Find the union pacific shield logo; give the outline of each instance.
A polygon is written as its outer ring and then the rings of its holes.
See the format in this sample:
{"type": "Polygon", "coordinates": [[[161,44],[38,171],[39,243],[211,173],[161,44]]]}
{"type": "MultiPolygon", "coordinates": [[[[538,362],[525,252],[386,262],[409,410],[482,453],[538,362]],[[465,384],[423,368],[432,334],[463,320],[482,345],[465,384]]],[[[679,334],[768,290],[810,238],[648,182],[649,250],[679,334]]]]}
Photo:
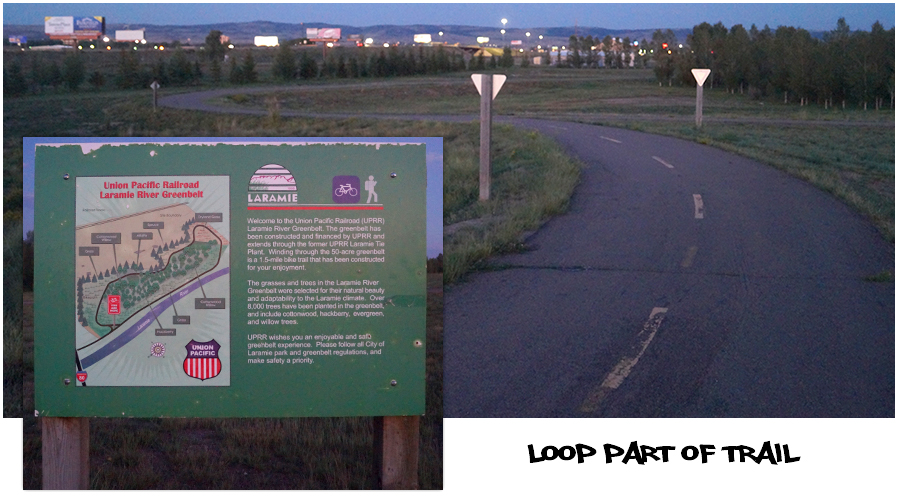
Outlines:
{"type": "Polygon", "coordinates": [[[183,363],[183,367],[186,374],[191,377],[204,380],[216,377],[221,371],[222,365],[218,356],[218,352],[220,345],[214,340],[206,342],[198,342],[191,340],[186,346],[187,356],[183,363]]]}

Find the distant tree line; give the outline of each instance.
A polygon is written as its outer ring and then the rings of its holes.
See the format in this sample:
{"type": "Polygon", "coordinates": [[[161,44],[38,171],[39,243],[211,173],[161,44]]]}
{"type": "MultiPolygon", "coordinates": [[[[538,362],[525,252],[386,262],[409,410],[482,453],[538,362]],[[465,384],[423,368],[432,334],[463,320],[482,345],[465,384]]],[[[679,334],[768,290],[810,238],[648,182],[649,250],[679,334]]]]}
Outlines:
{"type": "Polygon", "coordinates": [[[825,34],[823,39],[816,38],[804,29],[783,26],[773,30],[766,25],[761,31],[754,25],[748,30],[738,23],[729,30],[722,24],[701,23],[695,26],[683,44],[679,44],[673,30],[656,30],[649,42],[645,39],[639,42],[607,36],[602,39],[590,36],[570,36],[567,47],[568,56],[563,60],[561,50],[557,55],[556,66],[572,68],[652,68],[659,85],[696,85],[690,69],[705,68],[712,70],[707,85],[756,97],[779,96],[783,101],[804,104],[817,103],[824,106],[854,106],[879,109],[886,106],[893,108],[894,90],[894,28],[887,30],[878,22],[873,24],[870,31],[851,31],[845,20],[840,18],[835,29],[825,34]]]}
{"type": "Polygon", "coordinates": [[[288,42],[274,50],[253,48],[229,51],[220,41],[220,32],[211,32],[202,49],[191,52],[175,45],[167,51],[123,50],[113,53],[70,51],[65,55],[28,53],[23,57],[11,56],[4,66],[4,94],[12,96],[64,90],[77,91],[88,85],[96,90],[112,87],[119,89],[144,89],[155,80],[163,86],[217,85],[228,84],[236,85],[257,83],[264,80],[281,82],[327,78],[395,77],[438,74],[476,69],[485,69],[512,66],[512,54],[508,49],[501,58],[471,58],[469,63],[461,51],[439,47],[329,48],[325,57],[315,48],[300,48],[288,42]],[[266,62],[261,66],[255,58],[261,54],[266,62]],[[261,75],[260,66],[267,70],[261,75]]]}
{"type": "Polygon", "coordinates": [[[673,35],[658,31],[653,40],[655,75],[660,84],[695,85],[691,68],[707,68],[712,71],[707,85],[723,88],[731,92],[749,93],[753,97],[776,95],[786,102],[795,102],[805,105],[815,103],[825,106],[854,106],[878,109],[887,105],[893,108],[894,88],[894,28],[886,31],[879,22],[874,23],[870,31],[851,31],[845,20],[840,18],[835,29],[825,34],[822,40],[812,37],[808,31],[792,27],[780,27],[773,31],[767,25],[760,31],[754,24],[748,31],[740,24],[729,29],[719,23],[712,25],[705,22],[694,27],[684,47],[678,48],[673,35]],[[662,43],[668,43],[668,49],[662,49],[662,43]]]}
{"type": "Polygon", "coordinates": [[[563,61],[560,51],[557,55],[556,65],[560,67],[581,68],[596,68],[601,67],[617,69],[628,68],[645,68],[649,60],[644,54],[649,54],[649,43],[644,39],[636,45],[630,37],[616,38],[608,35],[602,39],[588,35],[579,37],[572,34],[565,48],[568,52],[568,57],[563,61]]]}

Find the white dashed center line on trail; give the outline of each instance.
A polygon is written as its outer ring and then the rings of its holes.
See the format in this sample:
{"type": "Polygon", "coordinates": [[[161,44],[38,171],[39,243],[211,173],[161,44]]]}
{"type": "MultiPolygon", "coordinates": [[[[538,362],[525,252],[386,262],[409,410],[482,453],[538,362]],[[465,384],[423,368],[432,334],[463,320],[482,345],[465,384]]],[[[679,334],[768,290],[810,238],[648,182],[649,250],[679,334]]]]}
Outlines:
{"type": "Polygon", "coordinates": [[[621,144],[621,141],[611,138],[603,136],[598,136],[602,139],[619,144],[621,144]]]}
{"type": "Polygon", "coordinates": [[[704,207],[702,197],[698,194],[694,194],[693,197],[695,209],[695,219],[704,219],[704,207]]]}
{"type": "Polygon", "coordinates": [[[653,159],[667,167],[667,168],[674,169],[674,166],[668,163],[662,159],[656,156],[652,156],[653,159]]]}
{"type": "Polygon", "coordinates": [[[642,356],[658,330],[668,308],[654,307],[651,312],[650,316],[637,336],[632,351],[636,351],[635,355],[623,357],[606,377],[599,387],[590,394],[584,401],[580,409],[583,412],[590,413],[595,412],[605,397],[621,385],[642,356]]]}
{"type": "Polygon", "coordinates": [[[681,264],[681,268],[688,268],[692,266],[693,260],[698,250],[698,247],[689,247],[683,260],[681,264]]]}

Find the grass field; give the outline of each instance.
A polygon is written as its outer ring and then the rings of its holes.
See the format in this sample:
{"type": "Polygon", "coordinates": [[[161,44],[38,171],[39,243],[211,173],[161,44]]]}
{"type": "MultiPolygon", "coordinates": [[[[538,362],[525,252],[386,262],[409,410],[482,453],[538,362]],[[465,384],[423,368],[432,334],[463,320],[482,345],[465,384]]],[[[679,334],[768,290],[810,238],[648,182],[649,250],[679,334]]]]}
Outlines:
{"type": "MultiPolygon", "coordinates": [[[[684,138],[728,150],[773,166],[805,180],[837,197],[871,220],[889,241],[894,241],[894,112],[890,109],[873,110],[784,103],[781,95],[759,100],[718,89],[706,89],[704,93],[704,127],[699,131],[693,126],[696,88],[659,86],[650,70],[572,70],[534,67],[514,68],[494,103],[494,114],[548,118],[613,126],[684,138]]],[[[282,109],[323,112],[478,114],[477,94],[467,75],[454,78],[418,79],[412,83],[385,84],[356,90],[349,88],[335,92],[315,87],[299,92],[278,92],[241,96],[237,99],[222,99],[243,106],[263,107],[276,98],[282,109]]],[[[453,219],[454,206],[444,206],[453,219]]],[[[455,187],[450,183],[444,187],[448,192],[455,187]]]]}

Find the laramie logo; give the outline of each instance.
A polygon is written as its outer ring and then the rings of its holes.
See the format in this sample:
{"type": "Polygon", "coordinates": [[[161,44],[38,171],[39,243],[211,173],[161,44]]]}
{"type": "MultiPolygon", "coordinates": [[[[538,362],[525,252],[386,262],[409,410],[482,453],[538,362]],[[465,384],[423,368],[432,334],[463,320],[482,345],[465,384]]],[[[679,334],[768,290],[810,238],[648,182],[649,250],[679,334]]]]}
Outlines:
{"type": "Polygon", "coordinates": [[[263,205],[296,204],[298,200],[296,184],[293,175],[281,165],[269,164],[258,169],[251,178],[248,187],[248,205],[263,205]]]}

